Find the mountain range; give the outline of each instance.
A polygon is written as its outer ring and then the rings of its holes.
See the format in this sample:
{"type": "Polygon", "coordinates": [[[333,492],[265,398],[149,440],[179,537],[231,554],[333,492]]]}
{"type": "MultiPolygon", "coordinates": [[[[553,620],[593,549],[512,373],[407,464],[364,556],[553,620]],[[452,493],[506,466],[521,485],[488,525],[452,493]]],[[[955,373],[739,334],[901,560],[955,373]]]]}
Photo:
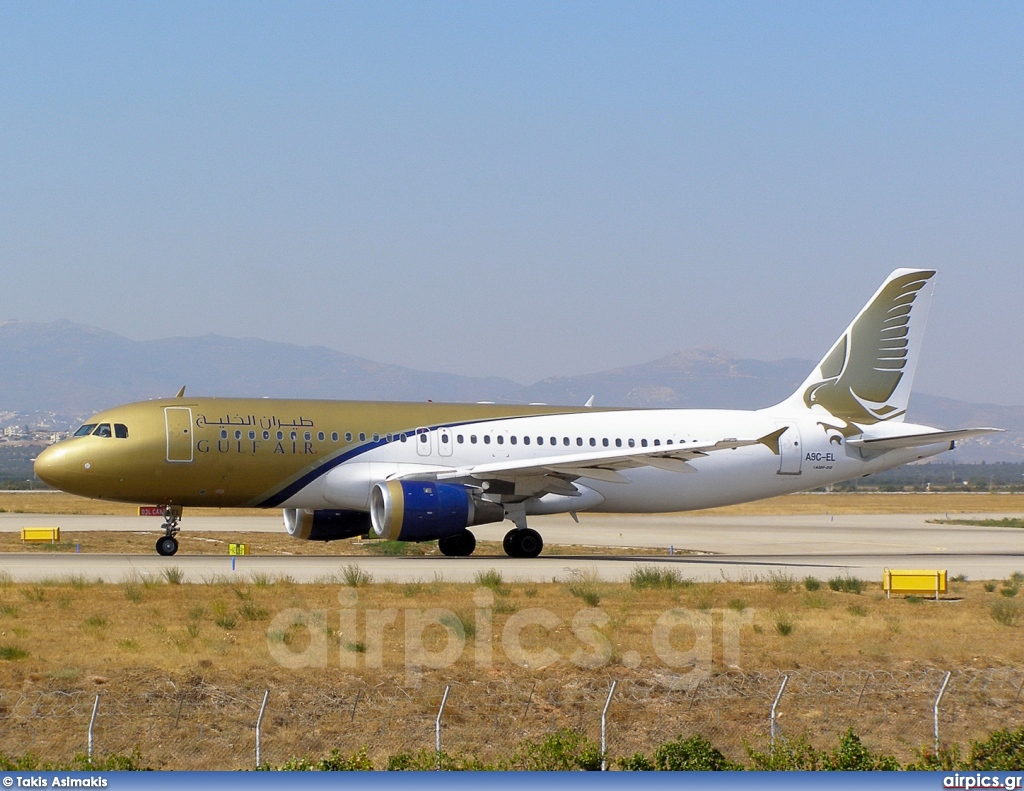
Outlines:
{"type": "MultiPolygon", "coordinates": [[[[386,400],[582,404],[591,396],[605,406],[757,408],[777,403],[793,392],[815,365],[812,361],[789,359],[769,362],[737,358],[715,349],[689,349],[649,362],[577,376],[552,377],[527,386],[501,377],[470,377],[383,364],[323,347],[311,347],[247,338],[240,339],[214,335],[135,341],[114,333],[61,320],[49,323],[0,321],[0,411],[23,417],[48,412],[70,425],[91,413],[121,403],[172,395],[184,384],[192,395],[386,400]]],[[[914,393],[907,419],[939,427],[994,426],[1007,429],[1007,433],[966,442],[956,451],[956,461],[1024,461],[1024,408],[973,403],[914,393]]]]}

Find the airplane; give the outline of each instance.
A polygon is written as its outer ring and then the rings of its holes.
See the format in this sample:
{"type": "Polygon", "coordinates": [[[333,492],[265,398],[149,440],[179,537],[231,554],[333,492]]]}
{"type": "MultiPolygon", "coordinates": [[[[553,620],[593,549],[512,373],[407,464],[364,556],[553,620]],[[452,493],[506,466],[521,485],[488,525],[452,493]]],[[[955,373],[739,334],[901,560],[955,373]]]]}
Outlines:
{"type": "Polygon", "coordinates": [[[285,530],[296,539],[327,541],[363,536],[405,542],[436,541],[444,556],[469,556],[477,546],[471,527],[508,520],[514,525],[503,538],[503,549],[508,556],[534,558],[542,552],[544,538],[527,524],[528,517],[543,514],[678,512],[733,504],[821,487],[933,456],[954,448],[957,441],[998,431],[992,428],[945,430],[904,422],[936,271],[900,268],[892,272],[799,388],[783,402],[761,410],[635,409],[561,406],[202,398],[186,398],[182,387],[176,397],[124,405],[95,414],[68,439],[43,450],[34,464],[37,477],[54,488],[96,499],[159,504],[166,519],[155,549],[161,555],[174,556],[184,507],[282,508],[285,530]]]}

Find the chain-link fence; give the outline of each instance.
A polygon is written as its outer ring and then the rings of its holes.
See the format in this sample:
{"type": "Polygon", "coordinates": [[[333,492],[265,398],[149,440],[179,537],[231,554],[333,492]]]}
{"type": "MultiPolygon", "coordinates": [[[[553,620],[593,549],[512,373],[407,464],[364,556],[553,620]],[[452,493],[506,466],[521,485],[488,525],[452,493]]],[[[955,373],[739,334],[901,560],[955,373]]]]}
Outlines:
{"type": "MultiPolygon", "coordinates": [[[[548,674],[447,679],[442,675],[425,677],[422,686],[411,690],[385,680],[374,684],[352,676],[316,680],[288,678],[271,687],[261,727],[261,760],[274,766],[296,757],[318,758],[338,749],[346,756],[365,746],[375,765],[382,768],[392,754],[434,749],[436,719],[443,689],[452,684],[442,723],[445,752],[455,755],[474,755],[485,761],[507,754],[523,739],[538,739],[559,728],[578,730],[598,742],[601,717],[613,678],[618,683],[607,714],[607,751],[611,758],[652,751],[659,743],[699,732],[734,760],[747,763],[746,745],[762,749],[769,743],[771,711],[785,676],[789,679],[776,707],[775,738],[787,739],[806,734],[818,748],[832,747],[850,726],[871,749],[893,754],[906,763],[933,745],[935,705],[947,671],[934,668],[908,671],[879,670],[819,671],[803,669],[774,673],[649,674],[642,678],[548,674]]],[[[243,769],[255,765],[256,724],[266,688],[213,682],[197,676],[183,681],[142,675],[101,688],[47,686],[0,693],[0,748],[10,756],[29,752],[45,761],[63,761],[86,751],[97,693],[101,697],[91,732],[96,755],[139,753],[143,766],[171,769],[243,769]]],[[[940,742],[965,745],[1000,728],[1018,728],[1024,721],[1024,669],[953,669],[937,712],[940,742]]]]}

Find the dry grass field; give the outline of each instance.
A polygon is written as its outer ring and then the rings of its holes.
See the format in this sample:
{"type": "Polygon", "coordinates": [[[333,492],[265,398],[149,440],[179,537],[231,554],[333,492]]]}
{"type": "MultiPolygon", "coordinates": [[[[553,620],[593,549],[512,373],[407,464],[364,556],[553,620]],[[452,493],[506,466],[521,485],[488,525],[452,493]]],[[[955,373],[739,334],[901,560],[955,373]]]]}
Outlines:
{"type": "Polygon", "coordinates": [[[0,584],[0,743],[9,754],[28,750],[58,760],[82,750],[94,695],[103,694],[96,742],[102,752],[138,750],[145,764],[158,768],[238,768],[251,766],[254,721],[264,690],[272,690],[263,734],[265,759],[278,763],[299,755],[320,756],[336,747],[349,754],[366,745],[377,767],[397,752],[431,747],[437,705],[445,683],[454,687],[445,719],[446,750],[491,759],[525,737],[541,737],[559,727],[579,728],[594,738],[610,681],[620,688],[611,710],[610,751],[615,756],[645,750],[681,734],[703,733],[736,759],[744,759],[743,740],[763,746],[769,709],[781,671],[795,674],[780,720],[785,734],[808,733],[825,747],[850,724],[873,746],[908,760],[931,739],[931,703],[945,669],[957,673],[945,705],[943,733],[962,743],[1024,719],[1019,683],[1024,614],[1013,579],[988,591],[983,583],[955,582],[942,602],[885,598],[873,583],[857,593],[780,576],[754,583],[689,583],[651,577],[654,587],[607,583],[581,574],[548,584],[506,583],[494,571],[472,583],[374,583],[352,565],[331,581],[303,585],[257,577],[238,584],[215,579],[184,586],[175,574],[105,585],[74,578],[39,584],[0,584]]]}

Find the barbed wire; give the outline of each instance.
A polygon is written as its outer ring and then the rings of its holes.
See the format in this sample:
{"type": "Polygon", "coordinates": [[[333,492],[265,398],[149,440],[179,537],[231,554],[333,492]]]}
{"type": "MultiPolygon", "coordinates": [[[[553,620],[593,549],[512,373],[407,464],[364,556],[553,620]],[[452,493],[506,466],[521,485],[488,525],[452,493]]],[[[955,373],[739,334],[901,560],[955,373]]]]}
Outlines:
{"type": "MultiPolygon", "coordinates": [[[[882,669],[693,672],[688,674],[650,673],[641,677],[618,679],[612,707],[610,747],[620,754],[652,750],[660,741],[700,732],[735,759],[743,758],[748,745],[768,736],[768,712],[785,676],[789,678],[778,711],[779,733],[784,737],[807,733],[830,739],[850,726],[875,747],[907,759],[932,739],[933,705],[946,671],[935,666],[902,670],[882,669]]],[[[143,762],[161,768],[251,768],[255,724],[265,689],[250,683],[231,686],[199,676],[158,681],[142,674],[117,681],[116,688],[49,680],[34,688],[0,691],[0,743],[9,755],[31,752],[49,761],[65,760],[83,749],[96,695],[102,697],[94,733],[102,754],[139,752],[143,762]]],[[[435,675],[413,689],[383,679],[374,683],[352,676],[316,683],[300,678],[271,687],[263,738],[265,759],[280,763],[295,757],[324,755],[336,748],[350,753],[365,746],[380,764],[395,753],[430,747],[443,676],[435,675]]],[[[446,744],[471,754],[495,755],[525,738],[538,738],[560,727],[593,734],[608,693],[611,674],[564,678],[554,674],[452,679],[453,693],[445,716],[446,744]]],[[[939,712],[944,741],[961,743],[1024,722],[1024,668],[954,668],[939,712]]]]}

